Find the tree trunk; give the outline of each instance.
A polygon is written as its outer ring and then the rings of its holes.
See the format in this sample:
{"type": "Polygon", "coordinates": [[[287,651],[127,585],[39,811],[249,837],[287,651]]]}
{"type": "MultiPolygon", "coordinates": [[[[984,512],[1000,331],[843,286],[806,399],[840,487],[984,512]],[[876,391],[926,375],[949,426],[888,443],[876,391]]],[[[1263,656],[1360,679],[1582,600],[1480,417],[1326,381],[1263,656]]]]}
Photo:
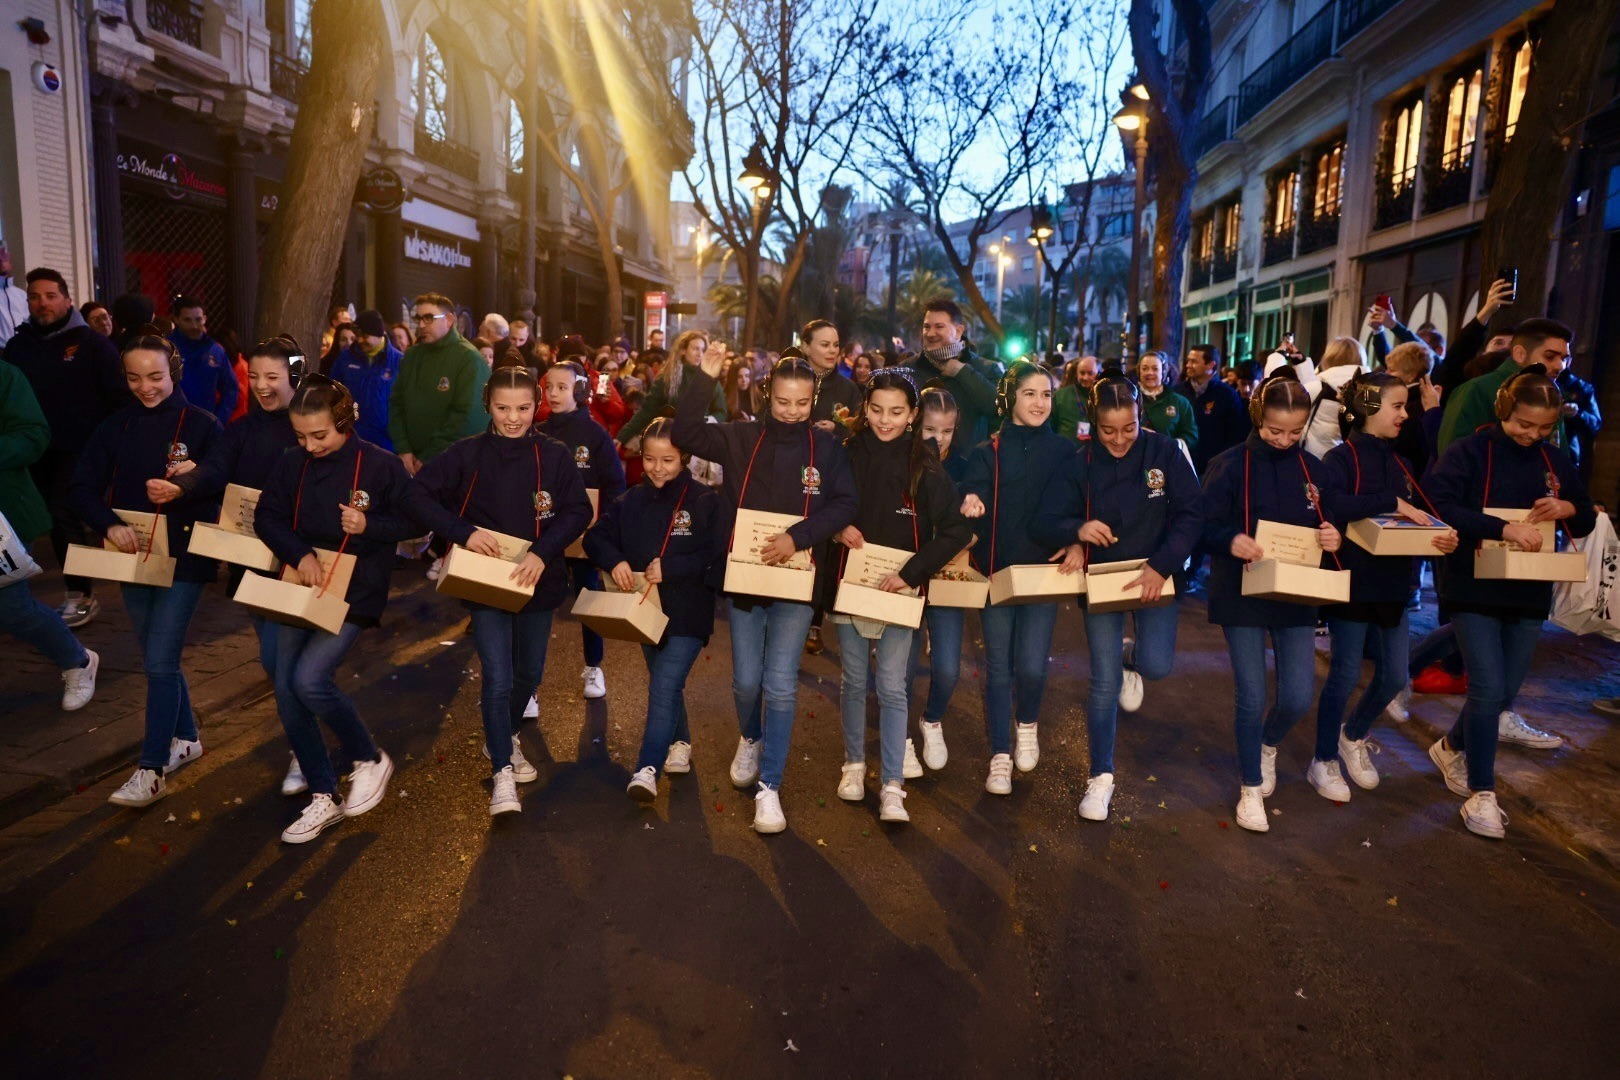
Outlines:
{"type": "Polygon", "coordinates": [[[1518,302],[1504,313],[1505,319],[1516,320],[1545,313],[1551,284],[1548,277],[1555,236],[1565,204],[1569,171],[1580,146],[1580,130],[1591,104],[1598,66],[1616,19],[1611,4],[1566,2],[1556,5],[1546,19],[1513,138],[1506,144],[1493,181],[1483,224],[1482,296],[1502,266],[1518,268],[1518,302]]]}
{"type": "Polygon", "coordinates": [[[339,262],[350,207],[375,125],[375,94],[385,43],[373,0],[319,0],[312,12],[313,47],[311,68],[305,79],[290,143],[281,200],[268,237],[258,302],[257,333],[259,339],[290,332],[309,349],[318,347],[328,311],[330,287],[339,262]]]}

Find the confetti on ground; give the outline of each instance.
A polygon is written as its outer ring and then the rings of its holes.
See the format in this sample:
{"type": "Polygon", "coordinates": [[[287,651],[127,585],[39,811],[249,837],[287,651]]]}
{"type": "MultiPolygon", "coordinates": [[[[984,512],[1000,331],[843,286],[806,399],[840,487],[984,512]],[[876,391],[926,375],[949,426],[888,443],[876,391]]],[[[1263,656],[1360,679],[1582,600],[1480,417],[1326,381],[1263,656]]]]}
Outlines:
{"type": "Polygon", "coordinates": [[[1388,906],[1394,907],[1398,907],[1398,897],[1392,896],[1387,899],[1388,906]]]}
{"type": "Polygon", "coordinates": [[[243,801],[241,797],[237,797],[232,800],[235,805],[241,805],[243,801]]]}
{"type": "Polygon", "coordinates": [[[1130,816],[1123,816],[1121,820],[1125,823],[1129,824],[1132,820],[1130,816]]]}
{"type": "Polygon", "coordinates": [[[1362,847],[1371,849],[1372,845],[1369,838],[1364,840],[1361,844],[1362,847]]]}
{"type": "Polygon", "coordinates": [[[1179,827],[1175,825],[1171,825],[1170,830],[1171,834],[1175,835],[1179,835],[1179,827]]]}
{"type": "Polygon", "coordinates": [[[1282,811],[1277,808],[1272,808],[1271,812],[1273,816],[1282,816],[1282,811]]]}
{"type": "Polygon", "coordinates": [[[1164,801],[1160,801],[1157,805],[1157,808],[1166,809],[1166,804],[1164,801]]]}
{"type": "Polygon", "coordinates": [[[1149,775],[1147,778],[1147,782],[1157,782],[1158,778],[1154,775],[1149,775]]]}
{"type": "Polygon", "coordinates": [[[863,829],[861,835],[864,837],[870,837],[871,834],[869,829],[863,829]]]}
{"type": "Polygon", "coordinates": [[[1222,820],[1217,823],[1219,828],[1224,829],[1229,829],[1229,824],[1226,820],[1222,820]]]}
{"type": "Polygon", "coordinates": [[[165,819],[165,823],[175,823],[178,819],[174,813],[169,813],[165,819]]]}
{"type": "Polygon", "coordinates": [[[650,823],[643,823],[643,831],[654,831],[654,826],[650,823]]]}
{"type": "Polygon", "coordinates": [[[283,959],[286,954],[284,948],[278,947],[273,950],[273,957],[278,960],[283,959]]]}
{"type": "Polygon", "coordinates": [[[818,807],[826,807],[826,801],[825,797],[818,797],[817,802],[818,807]]]}
{"type": "Polygon", "coordinates": [[[238,919],[227,919],[227,924],[232,927],[238,926],[238,919]]]}
{"type": "Polygon", "coordinates": [[[717,813],[721,813],[724,812],[724,807],[722,803],[718,802],[714,804],[714,808],[717,813]]]}
{"type": "Polygon", "coordinates": [[[126,835],[115,840],[114,843],[120,846],[126,846],[131,843],[131,838],[126,835]]]}
{"type": "Polygon", "coordinates": [[[160,844],[160,854],[164,856],[168,855],[170,851],[170,846],[167,844],[160,844]]]}
{"type": "Polygon", "coordinates": [[[1159,888],[1162,890],[1168,890],[1170,887],[1170,883],[1167,881],[1159,881],[1159,888]]]}
{"type": "Polygon", "coordinates": [[[293,898],[296,902],[305,899],[305,893],[301,890],[296,890],[293,898]]]}
{"type": "Polygon", "coordinates": [[[789,1038],[784,1048],[784,1052],[799,1052],[799,1048],[795,1044],[793,1040],[789,1038]]]}
{"type": "Polygon", "coordinates": [[[1038,846],[1033,843],[1029,845],[1028,850],[1032,852],[1038,853],[1038,846]]]}
{"type": "Polygon", "coordinates": [[[444,646],[453,646],[456,642],[448,640],[439,641],[439,645],[444,646]]]}
{"type": "Polygon", "coordinates": [[[1303,1000],[1308,1000],[1302,988],[1298,988],[1295,993],[1295,996],[1303,1000]]]}
{"type": "Polygon", "coordinates": [[[822,838],[818,838],[816,841],[816,845],[819,847],[828,847],[827,842],[822,838]]]}
{"type": "Polygon", "coordinates": [[[250,880],[245,883],[245,888],[250,889],[254,887],[254,882],[250,880]]]}
{"type": "Polygon", "coordinates": [[[201,819],[201,815],[200,810],[194,809],[189,813],[189,820],[193,822],[199,822],[201,819]]]}

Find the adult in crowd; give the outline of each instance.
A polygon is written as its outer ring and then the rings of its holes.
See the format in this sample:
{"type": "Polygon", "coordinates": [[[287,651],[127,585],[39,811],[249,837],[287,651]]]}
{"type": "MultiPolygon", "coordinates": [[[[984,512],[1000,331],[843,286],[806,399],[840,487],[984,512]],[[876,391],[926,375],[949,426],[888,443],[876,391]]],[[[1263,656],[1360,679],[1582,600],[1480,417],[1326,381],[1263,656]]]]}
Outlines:
{"type": "Polygon", "coordinates": [[[665,331],[660,328],[654,328],[648,332],[647,339],[647,349],[651,350],[655,349],[660,350],[664,350],[665,340],[665,331]]]}
{"type": "Polygon", "coordinates": [[[327,327],[323,330],[321,338],[321,347],[323,356],[330,354],[339,327],[352,321],[353,317],[349,305],[334,305],[329,310],[327,327]]]}
{"type": "Polygon", "coordinates": [[[1244,442],[1252,427],[1244,401],[1234,389],[1218,377],[1221,366],[1220,350],[1212,344],[1200,343],[1187,347],[1183,365],[1183,379],[1174,389],[1192,404],[1199,440],[1191,449],[1193,462],[1200,475],[1204,474],[1211,459],[1223,451],[1244,442]]]}
{"type": "Polygon", "coordinates": [[[511,328],[506,318],[498,313],[490,313],[485,316],[479,327],[477,336],[489,344],[491,363],[503,357],[511,343],[511,328]]]}
{"type": "Polygon", "coordinates": [[[481,398],[490,372],[482,357],[454,327],[454,302],[440,293],[426,293],[414,299],[412,319],[416,326],[417,342],[405,350],[389,395],[388,430],[392,445],[410,475],[462,437],[482,432],[489,422],[481,398]]]}
{"type": "MultiPolygon", "coordinates": [[[[686,378],[694,368],[698,368],[709,346],[709,338],[702,331],[686,330],[676,337],[673,346],[673,357],[663,365],[657,378],[647,384],[645,395],[633,416],[619,428],[615,436],[621,447],[632,447],[650,421],[662,415],[672,415],[686,378]]],[[[725,422],[729,419],[723,383],[716,382],[706,414],[717,422],[725,422]]]]}
{"type": "MultiPolygon", "coordinates": [[[[1488,327],[1494,316],[1514,299],[1514,283],[1506,278],[1493,281],[1477,314],[1462,327],[1449,344],[1439,335],[1440,349],[1436,350],[1436,362],[1432,378],[1445,393],[1457,388],[1470,377],[1465,372],[1470,362],[1486,351],[1508,347],[1505,341],[1498,341],[1489,334],[1488,327]]],[[[1392,311],[1376,303],[1368,311],[1368,321],[1374,332],[1372,342],[1375,361],[1387,364],[1387,354],[1392,351],[1390,336],[1397,344],[1422,340],[1423,329],[1413,332],[1400,323],[1392,311]]],[[[1433,350],[1433,342],[1425,341],[1429,345],[1433,350]]]]}
{"type": "Polygon", "coordinates": [[[0,240],[0,349],[4,346],[29,317],[26,292],[15,284],[10,253],[4,242],[0,240]]]}
{"type": "Polygon", "coordinates": [[[1142,355],[1137,366],[1137,379],[1141,392],[1141,420],[1146,428],[1180,441],[1190,455],[1198,440],[1198,429],[1193,414],[1193,406],[1183,395],[1170,388],[1174,374],[1174,362],[1159,350],[1149,350],[1142,355]]]}
{"type": "MultiPolygon", "coordinates": [[[[93,542],[86,528],[69,508],[68,487],[85,446],[94,430],[108,415],[131,402],[116,349],[110,340],[92,330],[74,307],[65,278],[53,268],[36,268],[27,275],[28,317],[4,348],[4,359],[22,373],[49,426],[49,445],[31,464],[32,482],[45,498],[53,519],[50,531],[53,552],[60,564],[70,543],[93,542]]],[[[70,627],[79,627],[91,621],[99,611],[91,580],[76,577],[64,579],[66,593],[60,613],[70,627]]]]}
{"type": "Polygon", "coordinates": [[[389,337],[391,342],[402,354],[411,347],[415,339],[411,329],[403,322],[398,322],[390,325],[389,330],[389,337]]]}
{"type": "Polygon", "coordinates": [[[337,358],[331,373],[332,379],[348,388],[356,403],[359,414],[354,430],[361,439],[389,450],[394,448],[389,432],[390,395],[404,355],[389,339],[386,325],[380,312],[369,309],[360,313],[356,321],[357,338],[355,343],[337,358]]]}
{"type": "Polygon", "coordinates": [[[331,341],[320,359],[319,374],[330,376],[340,357],[352,347],[358,339],[358,325],[351,322],[345,322],[335,329],[331,341]]]}
{"type": "Polygon", "coordinates": [[[838,328],[828,320],[817,319],[807,323],[800,333],[801,350],[816,372],[816,385],[812,400],[811,422],[822,430],[832,432],[842,438],[851,433],[846,423],[862,416],[863,392],[839,367],[843,355],[838,328]]]}
{"type": "Polygon", "coordinates": [[[1589,484],[1593,466],[1593,448],[1602,420],[1594,386],[1567,366],[1555,381],[1562,396],[1561,413],[1568,439],[1567,449],[1584,481],[1589,484]]]}
{"type": "Polygon", "coordinates": [[[1353,377],[1365,371],[1365,354],[1359,340],[1346,336],[1333,339],[1324,351],[1318,370],[1320,384],[1313,401],[1304,437],[1306,451],[1320,458],[1343,440],[1339,421],[1344,389],[1353,377]]]}
{"type": "Polygon", "coordinates": [[[1428,346],[1420,341],[1404,342],[1390,351],[1385,359],[1386,370],[1399,379],[1408,388],[1407,419],[1392,442],[1395,451],[1413,465],[1414,475],[1421,477],[1426,472],[1432,456],[1427,432],[1436,426],[1440,408],[1441,390],[1431,377],[1435,357],[1428,346]]]}
{"type": "MultiPolygon", "coordinates": [[[[1507,357],[1492,370],[1462,384],[1447,399],[1438,437],[1438,450],[1443,453],[1451,444],[1495,422],[1495,403],[1497,392],[1511,375],[1532,364],[1542,364],[1550,376],[1560,375],[1568,361],[1573,333],[1567,325],[1552,319],[1534,318],[1521,322],[1515,329],[1507,357]]],[[[1564,417],[1560,416],[1551,437],[1553,444],[1562,447],[1568,446],[1564,417]]]]}
{"type": "Polygon", "coordinates": [[[1051,421],[1052,429],[1072,442],[1090,438],[1090,422],[1088,412],[1089,395],[1101,372],[1101,362],[1097,356],[1085,355],[1066,368],[1074,375],[1054,394],[1051,421]]]}
{"type": "Polygon", "coordinates": [[[154,324],[154,304],[150,297],[140,293],[126,293],[114,298],[110,307],[114,323],[112,338],[115,348],[120,350],[127,341],[140,334],[143,328],[154,324]]]}
{"type": "Polygon", "coordinates": [[[111,339],[115,331],[115,326],[111,311],[107,306],[95,300],[88,300],[80,305],[80,313],[92,330],[107,338],[111,339]]]}
{"type": "Polygon", "coordinates": [[[960,307],[950,299],[936,298],[925,305],[921,337],[923,348],[911,365],[920,388],[938,387],[950,392],[961,411],[955,442],[967,451],[986,439],[999,422],[996,389],[1002,374],[1002,365],[981,357],[964,338],[966,323],[960,307]]]}
{"type": "Polygon", "coordinates": [[[518,366],[534,367],[535,340],[530,322],[522,317],[512,320],[509,326],[510,335],[509,343],[521,355],[522,363],[518,366]]]}
{"type": "Polygon", "coordinates": [[[207,314],[203,304],[195,298],[182,296],[174,304],[175,332],[169,336],[183,360],[179,388],[188,403],[211,412],[223,427],[234,413],[240,393],[232,361],[223,348],[207,331],[207,314]]]}

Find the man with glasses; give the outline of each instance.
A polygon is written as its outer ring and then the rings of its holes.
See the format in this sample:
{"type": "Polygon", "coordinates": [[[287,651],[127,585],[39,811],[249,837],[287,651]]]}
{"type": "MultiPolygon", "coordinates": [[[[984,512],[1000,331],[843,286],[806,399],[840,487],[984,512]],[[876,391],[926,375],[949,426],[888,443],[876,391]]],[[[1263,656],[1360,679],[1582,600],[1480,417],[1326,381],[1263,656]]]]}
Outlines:
{"type": "Polygon", "coordinates": [[[480,400],[489,370],[479,352],[454,328],[454,303],[442,294],[431,293],[416,297],[411,318],[417,342],[405,351],[389,397],[388,429],[395,450],[411,475],[461,437],[482,432],[489,421],[480,400]]]}

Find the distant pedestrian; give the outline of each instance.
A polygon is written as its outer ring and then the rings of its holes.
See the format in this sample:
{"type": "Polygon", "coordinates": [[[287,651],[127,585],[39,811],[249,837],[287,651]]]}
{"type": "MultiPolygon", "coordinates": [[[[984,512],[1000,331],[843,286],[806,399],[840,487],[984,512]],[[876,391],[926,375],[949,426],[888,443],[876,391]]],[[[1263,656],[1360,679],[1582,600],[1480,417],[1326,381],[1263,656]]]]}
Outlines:
{"type": "Polygon", "coordinates": [[[212,412],[222,425],[228,423],[235,410],[240,393],[232,359],[218,342],[207,333],[207,313],[202,303],[194,298],[182,296],[174,304],[175,332],[171,337],[183,361],[179,387],[190,404],[212,412]]]}

